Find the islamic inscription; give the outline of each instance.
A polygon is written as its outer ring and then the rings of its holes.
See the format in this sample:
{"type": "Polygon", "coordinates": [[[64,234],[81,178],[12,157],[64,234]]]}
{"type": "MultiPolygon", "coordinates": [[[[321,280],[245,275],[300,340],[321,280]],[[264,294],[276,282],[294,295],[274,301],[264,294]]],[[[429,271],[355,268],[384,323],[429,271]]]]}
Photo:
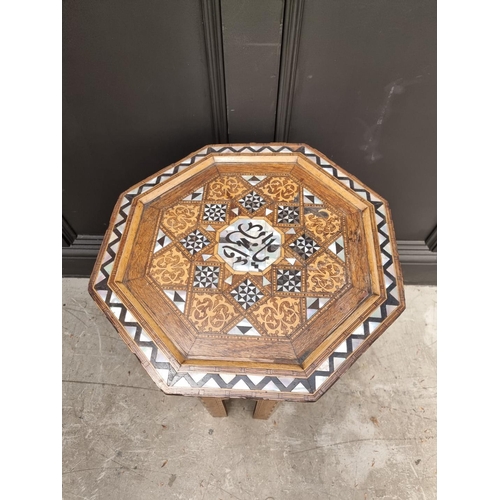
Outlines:
{"type": "Polygon", "coordinates": [[[221,232],[219,237],[218,254],[225,261],[237,272],[251,272],[249,273],[261,272],[267,268],[277,260],[281,256],[282,250],[282,241],[281,234],[272,227],[263,219],[257,219],[239,218],[221,232]]]}

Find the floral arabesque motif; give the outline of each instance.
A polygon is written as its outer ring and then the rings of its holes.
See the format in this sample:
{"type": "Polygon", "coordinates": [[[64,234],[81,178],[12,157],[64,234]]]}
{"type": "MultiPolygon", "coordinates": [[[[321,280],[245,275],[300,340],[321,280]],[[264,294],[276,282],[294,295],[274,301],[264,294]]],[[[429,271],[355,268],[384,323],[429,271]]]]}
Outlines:
{"type": "Polygon", "coordinates": [[[220,332],[239,314],[234,307],[224,296],[216,294],[196,293],[193,297],[189,315],[189,318],[199,332],[220,332]]]}
{"type": "Polygon", "coordinates": [[[275,200],[280,201],[286,201],[290,202],[297,199],[299,191],[299,186],[289,178],[285,177],[273,177],[263,182],[264,183],[258,187],[266,194],[275,200]]]}
{"type": "Polygon", "coordinates": [[[346,275],[344,266],[339,262],[336,261],[327,254],[323,254],[307,267],[307,290],[310,292],[318,292],[333,293],[340,289],[346,282],[346,275]]]}
{"type": "Polygon", "coordinates": [[[155,254],[152,260],[149,273],[151,277],[155,279],[162,288],[167,287],[185,285],[189,277],[189,273],[190,261],[185,257],[181,251],[174,246],[173,246],[164,251],[162,251],[155,254]]]}
{"type": "Polygon", "coordinates": [[[196,225],[197,220],[200,210],[200,206],[197,204],[187,205],[189,204],[178,204],[164,211],[161,223],[162,227],[175,237],[196,225]]]}
{"type": "Polygon", "coordinates": [[[221,176],[210,183],[208,189],[207,199],[212,200],[227,200],[239,197],[247,188],[247,186],[239,177],[233,176],[221,176]]]}
{"type": "Polygon", "coordinates": [[[308,230],[316,236],[318,240],[322,243],[327,240],[332,236],[339,232],[341,225],[341,218],[330,210],[326,208],[308,207],[304,209],[305,219],[305,225],[308,230]]]}
{"type": "Polygon", "coordinates": [[[278,297],[274,296],[265,301],[264,303],[256,308],[253,313],[264,331],[269,335],[282,336],[288,335],[300,325],[300,299],[285,297],[278,297]]]}

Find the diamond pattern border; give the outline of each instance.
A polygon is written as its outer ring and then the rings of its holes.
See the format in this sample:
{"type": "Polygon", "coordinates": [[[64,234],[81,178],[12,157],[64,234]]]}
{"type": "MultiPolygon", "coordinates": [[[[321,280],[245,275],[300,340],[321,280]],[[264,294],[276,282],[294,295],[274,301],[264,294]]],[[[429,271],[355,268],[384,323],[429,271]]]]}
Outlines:
{"type": "Polygon", "coordinates": [[[95,291],[119,322],[128,336],[141,351],[167,386],[199,389],[208,388],[227,390],[233,389],[253,391],[258,390],[288,393],[305,393],[312,394],[319,390],[347,358],[375,332],[382,321],[391,316],[400,304],[400,299],[393,259],[393,243],[390,239],[388,230],[386,209],[382,201],[353,180],[345,176],[336,168],[305,146],[292,147],[282,146],[254,145],[250,146],[212,146],[204,149],[173,167],[168,167],[159,175],[148,180],[126,193],[121,200],[119,210],[106,242],[106,250],[100,262],[100,267],[93,284],[95,291]],[[387,296],[386,301],[371,314],[307,379],[264,375],[231,374],[194,372],[189,373],[177,372],[165,356],[142,328],[136,319],[108,286],[108,280],[114,266],[116,257],[133,199],[203,159],[206,155],[214,153],[281,153],[285,154],[302,153],[326,172],[347,186],[374,206],[387,296]]]}

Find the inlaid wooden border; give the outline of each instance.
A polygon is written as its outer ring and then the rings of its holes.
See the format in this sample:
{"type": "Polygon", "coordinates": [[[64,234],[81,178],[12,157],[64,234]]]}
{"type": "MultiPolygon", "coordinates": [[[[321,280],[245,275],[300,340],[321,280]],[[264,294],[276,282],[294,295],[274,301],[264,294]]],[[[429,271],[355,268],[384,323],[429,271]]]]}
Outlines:
{"type": "MultiPolygon", "coordinates": [[[[175,182],[163,184],[134,199],[129,215],[129,221],[110,281],[109,286],[142,323],[147,325],[149,335],[160,349],[170,351],[179,365],[176,369],[183,371],[194,369],[233,371],[235,367],[248,373],[264,373],[307,377],[347,338],[361,318],[365,317],[385,299],[385,290],[381,288],[380,261],[377,257],[374,240],[376,236],[370,204],[349,192],[343,184],[328,183],[323,172],[308,172],[303,169],[317,166],[304,160],[299,168],[295,156],[288,156],[286,164],[274,163],[258,163],[255,175],[272,171],[295,174],[294,178],[300,182],[318,185],[318,196],[336,206],[340,203],[343,210],[351,215],[347,229],[364,242],[362,246],[368,249],[369,274],[363,263],[364,255],[356,257],[359,245],[352,246],[350,270],[355,285],[341,298],[333,316],[320,312],[312,325],[293,338],[290,348],[282,344],[290,341],[286,338],[215,336],[200,338],[196,331],[181,321],[182,314],[175,310],[171,311],[161,290],[145,278],[143,271],[127,282],[123,279],[134,262],[134,254],[141,253],[144,261],[138,268],[143,269],[149,253],[149,247],[134,244],[149,238],[140,235],[150,226],[149,232],[154,232],[152,225],[157,217],[151,217],[146,221],[143,216],[145,202],[152,207],[158,206],[160,197],[171,192],[177,192],[173,200],[182,197],[201,182],[211,177],[208,172],[217,169],[227,173],[246,167],[249,157],[232,155],[232,163],[225,162],[222,167],[207,160],[200,162],[187,173],[180,175],[175,182]],[[371,278],[370,295],[364,290],[365,286],[359,280],[367,279],[368,274],[371,278]],[[315,339],[323,339],[311,351],[310,346],[315,339]],[[361,222],[361,227],[349,225],[359,217],[361,222]],[[323,181],[332,192],[322,186],[323,181]],[[348,203],[342,196],[350,198],[348,203]],[[357,314],[351,314],[354,307],[357,314]],[[335,195],[335,202],[330,198],[335,195]]],[[[149,240],[153,241],[151,233],[149,240]]]]}
{"type": "Polygon", "coordinates": [[[110,226],[107,232],[89,283],[89,292],[116,328],[129,347],[139,358],[142,364],[159,387],[167,393],[212,397],[243,397],[257,399],[316,401],[338,378],[401,313],[405,306],[401,273],[390,212],[385,201],[320,153],[305,145],[295,144],[242,145],[216,145],[203,148],[192,155],[150,177],[122,195],[113,212],[110,226]],[[237,153],[257,155],[299,155],[311,161],[373,205],[375,213],[384,280],[387,298],[323,363],[309,378],[295,378],[266,375],[253,376],[235,373],[206,373],[193,370],[187,373],[178,373],[167,353],[160,351],[139,322],[108,286],[108,280],[113,268],[131,206],[134,198],[190,167],[210,154],[222,155],[237,153]]]}

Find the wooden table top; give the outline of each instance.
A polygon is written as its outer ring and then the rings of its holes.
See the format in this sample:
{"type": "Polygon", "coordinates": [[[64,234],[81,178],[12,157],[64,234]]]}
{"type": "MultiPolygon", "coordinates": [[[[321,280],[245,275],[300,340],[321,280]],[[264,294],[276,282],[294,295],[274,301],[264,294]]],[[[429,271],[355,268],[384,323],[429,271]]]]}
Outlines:
{"type": "Polygon", "coordinates": [[[158,386],[166,393],[197,396],[316,401],[393,321],[404,309],[404,297],[393,227],[387,202],[317,151],[303,144],[210,145],[134,186],[121,196],[116,206],[89,284],[89,291],[158,386]]]}

